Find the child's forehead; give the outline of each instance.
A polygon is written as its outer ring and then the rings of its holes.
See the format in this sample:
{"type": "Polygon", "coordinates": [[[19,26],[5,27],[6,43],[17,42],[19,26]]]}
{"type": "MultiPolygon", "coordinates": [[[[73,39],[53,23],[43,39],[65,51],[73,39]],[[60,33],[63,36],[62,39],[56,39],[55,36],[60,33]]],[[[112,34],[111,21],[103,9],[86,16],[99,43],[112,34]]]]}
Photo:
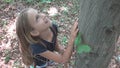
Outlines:
{"type": "Polygon", "coordinates": [[[35,9],[30,8],[28,11],[28,13],[37,13],[39,12],[35,9]]]}
{"type": "Polygon", "coordinates": [[[36,16],[37,14],[38,16],[38,11],[34,9],[29,9],[27,13],[28,17],[28,20],[32,22],[35,20],[36,16]]]}
{"type": "Polygon", "coordinates": [[[33,17],[39,15],[43,15],[41,16],[45,15],[46,15],[46,14],[39,11],[35,9],[31,9],[33,8],[29,9],[27,13],[28,13],[28,16],[32,16],[33,17]]]}

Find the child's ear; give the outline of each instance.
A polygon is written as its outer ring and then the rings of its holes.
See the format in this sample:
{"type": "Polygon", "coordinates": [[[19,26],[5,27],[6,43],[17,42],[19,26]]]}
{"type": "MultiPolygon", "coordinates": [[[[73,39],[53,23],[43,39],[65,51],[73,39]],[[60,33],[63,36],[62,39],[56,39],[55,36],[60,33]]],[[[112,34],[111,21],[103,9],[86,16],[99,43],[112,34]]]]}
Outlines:
{"type": "Polygon", "coordinates": [[[39,32],[35,30],[33,30],[29,33],[33,36],[39,36],[39,32]]]}

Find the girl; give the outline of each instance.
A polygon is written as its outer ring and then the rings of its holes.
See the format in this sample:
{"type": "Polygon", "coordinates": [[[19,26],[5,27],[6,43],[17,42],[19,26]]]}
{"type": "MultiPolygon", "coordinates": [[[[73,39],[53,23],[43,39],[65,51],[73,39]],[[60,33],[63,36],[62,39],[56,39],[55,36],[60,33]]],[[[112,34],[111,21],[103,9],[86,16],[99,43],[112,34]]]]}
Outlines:
{"type": "Polygon", "coordinates": [[[71,31],[70,39],[68,43],[68,45],[66,49],[63,53],[64,54],[57,54],[53,52],[56,51],[60,52],[63,50],[59,47],[57,39],[57,31],[58,33],[57,26],[54,24],[52,24],[48,17],[46,15],[38,13],[37,10],[36,10],[32,8],[28,8],[24,10],[20,13],[20,14],[17,20],[16,25],[16,31],[20,44],[20,50],[22,57],[23,63],[28,66],[33,65],[35,66],[33,67],[40,68],[45,68],[50,65],[49,64],[51,61],[50,60],[60,63],[67,63],[69,60],[71,56],[73,48],[74,41],[78,31],[78,27],[77,29],[78,24],[79,23],[75,22],[73,27],[71,31]]]}

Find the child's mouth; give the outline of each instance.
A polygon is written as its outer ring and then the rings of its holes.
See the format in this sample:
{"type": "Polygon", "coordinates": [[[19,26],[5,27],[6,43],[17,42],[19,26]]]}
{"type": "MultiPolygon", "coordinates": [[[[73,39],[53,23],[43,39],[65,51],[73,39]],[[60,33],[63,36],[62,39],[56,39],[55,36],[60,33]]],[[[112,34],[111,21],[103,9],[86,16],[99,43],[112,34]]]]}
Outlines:
{"type": "Polygon", "coordinates": [[[48,20],[46,20],[45,22],[47,25],[48,21],[48,20]]]}
{"type": "Polygon", "coordinates": [[[49,18],[48,20],[47,18],[45,22],[46,24],[50,22],[49,18]]]}
{"type": "Polygon", "coordinates": [[[45,22],[46,24],[50,22],[49,18],[46,17],[46,21],[45,22]]]}
{"type": "Polygon", "coordinates": [[[44,22],[47,23],[48,23],[48,21],[44,22]]]}

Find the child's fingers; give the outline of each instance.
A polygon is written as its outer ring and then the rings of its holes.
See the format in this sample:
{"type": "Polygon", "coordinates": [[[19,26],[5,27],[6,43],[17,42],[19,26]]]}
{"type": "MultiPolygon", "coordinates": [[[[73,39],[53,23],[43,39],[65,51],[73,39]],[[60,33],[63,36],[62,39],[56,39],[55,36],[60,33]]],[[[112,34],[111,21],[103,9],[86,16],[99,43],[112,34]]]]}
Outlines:
{"type": "Polygon", "coordinates": [[[78,18],[75,18],[75,22],[79,21],[78,20],[78,18]]]}
{"type": "Polygon", "coordinates": [[[76,29],[75,33],[76,35],[76,37],[79,31],[79,29],[76,29]]]}
{"type": "Polygon", "coordinates": [[[77,27],[78,29],[78,22],[76,22],[74,26],[76,31],[77,27]]]}
{"type": "Polygon", "coordinates": [[[76,33],[80,32],[79,31],[79,29],[77,27],[76,33]]]}

